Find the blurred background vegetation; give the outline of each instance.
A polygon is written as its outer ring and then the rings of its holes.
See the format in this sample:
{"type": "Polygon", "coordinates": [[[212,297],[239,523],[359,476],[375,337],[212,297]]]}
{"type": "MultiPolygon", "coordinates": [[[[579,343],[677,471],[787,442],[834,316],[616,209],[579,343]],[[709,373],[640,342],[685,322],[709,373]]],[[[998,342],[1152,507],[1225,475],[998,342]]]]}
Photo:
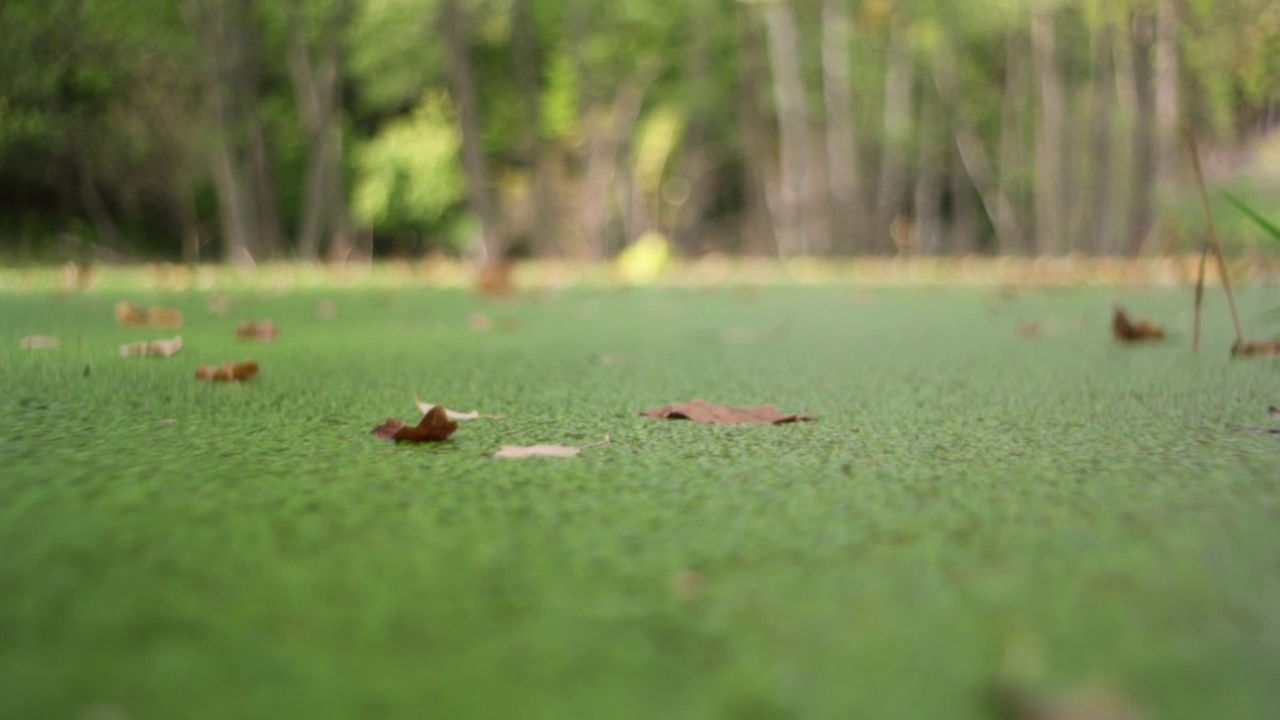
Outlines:
{"type": "MultiPolygon", "coordinates": [[[[344,259],[447,253],[481,261],[532,256],[595,260],[613,257],[639,238],[664,237],[686,257],[718,253],[762,255],[1161,254],[1199,248],[1203,224],[1181,134],[1184,124],[1199,136],[1210,181],[1274,220],[1280,203],[1280,4],[1270,0],[986,0],[278,0],[132,0],[118,3],[45,0],[0,3],[0,256],[12,263],[59,261],[344,259]]],[[[1218,219],[1236,253],[1269,241],[1259,227],[1222,200],[1218,219]]]]}

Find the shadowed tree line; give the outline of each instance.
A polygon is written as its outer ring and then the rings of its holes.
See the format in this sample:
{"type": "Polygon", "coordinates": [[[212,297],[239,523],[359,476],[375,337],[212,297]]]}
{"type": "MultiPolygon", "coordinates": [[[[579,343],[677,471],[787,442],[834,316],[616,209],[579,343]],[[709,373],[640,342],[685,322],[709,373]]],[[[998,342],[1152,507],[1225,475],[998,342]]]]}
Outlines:
{"type": "Polygon", "coordinates": [[[687,254],[723,252],[763,255],[1143,253],[1190,246],[1191,238],[1160,211],[1183,193],[1182,124],[1222,147],[1239,147],[1280,127],[1280,5],[1269,0],[1100,0],[961,3],[936,0],[330,0],[133,0],[127,3],[48,0],[0,4],[0,247],[9,258],[103,260],[156,257],[242,262],[282,257],[310,260],[449,252],[487,261],[516,255],[606,259],[645,233],[659,232],[687,254]]]}

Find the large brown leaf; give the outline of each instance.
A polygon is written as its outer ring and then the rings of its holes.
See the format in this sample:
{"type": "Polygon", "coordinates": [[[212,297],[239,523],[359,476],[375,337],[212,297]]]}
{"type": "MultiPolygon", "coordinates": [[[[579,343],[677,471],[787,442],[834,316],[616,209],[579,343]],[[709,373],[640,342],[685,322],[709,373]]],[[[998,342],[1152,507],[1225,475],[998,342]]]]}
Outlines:
{"type": "Polygon", "coordinates": [[[1155,340],[1161,340],[1166,336],[1163,328],[1145,319],[1131,320],[1121,308],[1115,307],[1113,316],[1112,329],[1115,339],[1122,342],[1131,342],[1155,340]]]}
{"type": "Polygon", "coordinates": [[[1272,341],[1246,341],[1242,346],[1238,341],[1232,345],[1231,356],[1258,356],[1269,357],[1280,356],[1280,340],[1274,340],[1272,341]]]}
{"type": "Polygon", "coordinates": [[[247,321],[238,326],[237,331],[237,336],[242,339],[273,341],[278,338],[279,332],[275,323],[268,319],[260,321],[247,321]]]}
{"type": "Polygon", "coordinates": [[[196,379],[218,382],[245,381],[257,375],[260,369],[258,364],[252,360],[246,360],[241,362],[228,361],[217,367],[201,365],[197,368],[195,375],[196,379]]]}
{"type": "Polygon", "coordinates": [[[780,424],[813,419],[812,414],[781,414],[774,405],[768,405],[737,407],[721,405],[701,399],[697,399],[692,401],[670,405],[643,411],[642,415],[659,419],[690,419],[698,422],[724,424],[780,424]]]}
{"type": "Polygon", "coordinates": [[[396,418],[389,418],[382,424],[374,428],[372,433],[381,439],[398,442],[410,442],[414,443],[443,441],[450,437],[458,428],[458,423],[449,419],[446,408],[434,405],[422,418],[417,426],[409,426],[396,418]]]}

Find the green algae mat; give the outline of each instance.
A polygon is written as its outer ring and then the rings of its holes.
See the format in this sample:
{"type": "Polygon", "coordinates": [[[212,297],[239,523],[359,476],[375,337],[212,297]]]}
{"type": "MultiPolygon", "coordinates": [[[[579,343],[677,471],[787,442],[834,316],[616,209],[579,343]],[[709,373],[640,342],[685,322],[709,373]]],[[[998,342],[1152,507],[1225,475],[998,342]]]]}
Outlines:
{"type": "MultiPolygon", "coordinates": [[[[121,293],[0,295],[0,718],[993,718],[989,688],[1013,666],[1031,687],[1053,692],[1097,680],[1159,719],[1280,717],[1280,442],[1266,407],[1280,402],[1276,360],[1228,358],[1230,328],[1221,299],[1210,302],[1202,354],[1190,354],[1190,292],[1081,289],[1008,298],[980,289],[882,289],[832,287],[582,290],[502,302],[425,289],[231,294],[224,316],[210,313],[208,293],[132,294],[130,301],[181,308],[187,320],[179,331],[119,327],[111,315],[121,293]],[[777,425],[718,425],[640,416],[645,409],[693,399],[815,413],[814,421],[777,425]],[[386,417],[418,418],[415,399],[506,417],[465,421],[446,443],[392,444],[370,434],[386,417]],[[1108,334],[1114,302],[1168,327],[1167,342],[1121,347],[1108,334]],[[245,383],[198,382],[195,367],[253,357],[262,372],[245,383]],[[502,445],[589,445],[572,458],[493,459],[502,445]],[[119,345],[181,334],[184,347],[172,358],[119,357],[119,345]],[[238,323],[268,317],[280,328],[276,342],[238,340],[238,323]],[[59,349],[22,349],[21,338],[56,335],[59,349]]],[[[1275,290],[1247,288],[1240,300],[1247,327],[1267,332],[1275,290]]]]}

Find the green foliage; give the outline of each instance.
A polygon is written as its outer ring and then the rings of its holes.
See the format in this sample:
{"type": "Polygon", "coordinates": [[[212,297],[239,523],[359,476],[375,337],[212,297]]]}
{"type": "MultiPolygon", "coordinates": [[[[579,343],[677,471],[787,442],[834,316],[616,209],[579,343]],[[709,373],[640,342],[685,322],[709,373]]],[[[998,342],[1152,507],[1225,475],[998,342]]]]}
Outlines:
{"type": "Polygon", "coordinates": [[[1269,237],[1274,240],[1280,241],[1280,228],[1259,212],[1252,208],[1239,198],[1226,190],[1219,191],[1230,204],[1253,221],[1266,232],[1269,237]]]}
{"type": "Polygon", "coordinates": [[[447,97],[439,92],[426,94],[409,116],[388,123],[375,136],[358,147],[355,153],[356,176],[353,194],[353,210],[357,218],[367,223],[377,231],[390,232],[404,230],[429,231],[464,197],[465,187],[457,159],[460,139],[447,97]]]}

